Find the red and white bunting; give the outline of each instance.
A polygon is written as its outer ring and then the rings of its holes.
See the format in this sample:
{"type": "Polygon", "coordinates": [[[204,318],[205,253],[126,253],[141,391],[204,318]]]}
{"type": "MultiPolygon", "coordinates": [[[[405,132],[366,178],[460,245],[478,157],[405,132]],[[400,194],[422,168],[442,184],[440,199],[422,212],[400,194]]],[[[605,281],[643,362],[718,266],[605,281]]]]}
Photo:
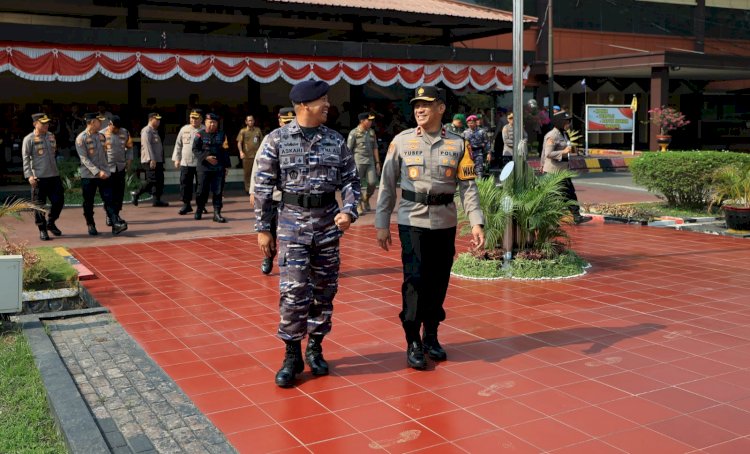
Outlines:
{"type": "MultiPolygon", "coordinates": [[[[355,86],[371,82],[381,86],[400,84],[411,89],[423,84],[433,85],[442,82],[453,90],[470,86],[478,90],[512,90],[512,66],[503,64],[441,63],[428,62],[372,60],[260,54],[202,53],[112,48],[94,48],[79,46],[56,46],[0,42],[0,72],[8,71],[22,78],[37,81],[61,81],[74,82],[86,80],[99,73],[113,79],[125,79],[139,72],[152,79],[165,80],[176,75],[193,82],[200,82],[213,75],[225,82],[235,82],[247,77],[264,84],[282,78],[292,84],[311,78],[325,81],[332,84],[342,79],[355,86]]],[[[529,68],[524,67],[524,84],[527,80],[529,68]]]]}

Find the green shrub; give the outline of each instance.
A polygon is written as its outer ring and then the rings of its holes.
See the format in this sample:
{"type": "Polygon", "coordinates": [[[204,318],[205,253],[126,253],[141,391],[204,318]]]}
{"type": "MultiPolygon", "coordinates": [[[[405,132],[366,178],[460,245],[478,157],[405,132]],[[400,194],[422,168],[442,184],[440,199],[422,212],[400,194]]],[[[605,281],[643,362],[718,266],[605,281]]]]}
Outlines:
{"type": "Polygon", "coordinates": [[[631,163],[630,170],[636,183],[659,195],[665,199],[670,207],[695,208],[705,207],[710,196],[713,175],[715,170],[726,165],[739,166],[750,165],[750,154],[714,151],[669,151],[671,152],[646,153],[631,163]]]}

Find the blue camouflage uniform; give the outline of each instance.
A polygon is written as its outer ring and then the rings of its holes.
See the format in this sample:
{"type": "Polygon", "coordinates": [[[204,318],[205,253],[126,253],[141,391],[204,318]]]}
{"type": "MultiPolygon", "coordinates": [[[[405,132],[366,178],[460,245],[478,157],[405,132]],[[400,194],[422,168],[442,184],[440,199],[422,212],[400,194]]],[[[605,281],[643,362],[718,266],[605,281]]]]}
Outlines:
{"type": "Polygon", "coordinates": [[[354,222],[358,216],[356,208],[360,198],[360,182],[353,157],[340,133],[321,125],[310,141],[306,137],[295,119],[288,124],[271,132],[260,149],[255,180],[255,199],[256,231],[269,232],[276,207],[272,198],[275,187],[282,191],[282,201],[278,209],[278,225],[280,281],[280,321],[278,335],[283,341],[299,341],[307,334],[322,336],[330,332],[334,297],[338,289],[339,255],[339,239],[343,233],[335,225],[334,218],[340,211],[349,214],[354,222]],[[337,190],[341,191],[343,207],[339,207],[334,195],[337,190]]]}
{"type": "Polygon", "coordinates": [[[463,136],[470,144],[472,152],[472,158],[475,164],[475,170],[477,177],[483,177],[483,167],[486,154],[490,151],[490,142],[487,134],[485,130],[479,127],[474,129],[468,128],[464,131],[463,136]]]}

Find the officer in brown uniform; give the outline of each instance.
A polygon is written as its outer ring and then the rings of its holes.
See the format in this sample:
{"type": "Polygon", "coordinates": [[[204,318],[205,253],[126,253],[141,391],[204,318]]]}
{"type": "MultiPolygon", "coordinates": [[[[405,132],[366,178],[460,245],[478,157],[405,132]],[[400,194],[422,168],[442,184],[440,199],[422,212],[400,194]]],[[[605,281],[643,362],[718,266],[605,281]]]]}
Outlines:
{"type": "Polygon", "coordinates": [[[366,191],[362,196],[360,203],[359,210],[364,213],[371,210],[369,200],[373,193],[377,184],[377,175],[380,171],[380,160],[378,151],[376,134],[372,128],[372,122],[375,118],[374,114],[367,112],[358,114],[359,123],[357,127],[350,131],[347,140],[347,146],[353,153],[358,173],[364,182],[366,182],[366,191]]]}
{"type": "Polygon", "coordinates": [[[261,130],[255,126],[255,121],[253,115],[248,115],[245,120],[246,126],[240,130],[236,139],[240,157],[242,161],[245,191],[250,193],[250,182],[252,174],[253,163],[263,137],[261,130]]]}
{"type": "MultiPolygon", "coordinates": [[[[572,117],[565,111],[560,111],[554,115],[552,121],[553,129],[545,135],[541,160],[543,172],[548,173],[569,169],[569,155],[575,151],[566,133],[570,126],[572,117]]],[[[564,188],[565,194],[568,200],[577,202],[570,207],[575,224],[579,224],[587,222],[593,219],[589,216],[581,216],[576,193],[571,179],[567,177],[564,181],[564,188]]]]}
{"type": "Polygon", "coordinates": [[[141,163],[146,175],[146,181],[142,184],[138,190],[131,193],[133,205],[137,207],[140,195],[146,192],[151,192],[154,197],[153,206],[158,207],[168,207],[169,203],[161,200],[164,187],[164,153],[162,141],[158,133],[161,117],[157,112],[153,112],[148,115],[148,123],[141,131],[141,163]]]}
{"type": "MultiPolygon", "coordinates": [[[[133,143],[130,134],[126,129],[121,127],[121,121],[120,117],[116,115],[112,115],[109,125],[101,131],[105,137],[105,147],[109,164],[110,178],[112,189],[113,210],[121,223],[126,222],[119,216],[122,208],[126,183],[126,173],[133,159],[133,143]]],[[[112,226],[113,220],[108,216],[106,222],[106,226],[112,226]]]]}
{"type": "Polygon", "coordinates": [[[64,206],[64,189],[59,174],[56,162],[56,156],[57,146],[55,136],[48,130],[50,119],[44,112],[32,115],[34,131],[25,137],[22,144],[22,153],[24,176],[29,182],[31,186],[31,201],[39,207],[44,206],[49,198],[50,209],[48,214],[41,211],[35,211],[35,222],[38,227],[40,239],[44,241],[49,240],[48,231],[59,237],[62,233],[55,224],[64,206]]]}
{"type": "Polygon", "coordinates": [[[194,190],[194,182],[197,177],[197,161],[193,153],[192,147],[195,134],[202,129],[202,109],[192,109],[189,115],[189,124],[182,127],[178,133],[172,156],[172,160],[175,167],[180,169],[180,194],[183,204],[182,208],[178,211],[178,215],[185,215],[193,211],[191,204],[194,190]]]}
{"type": "Polygon", "coordinates": [[[85,114],[86,129],[78,135],[75,142],[76,148],[81,164],[80,168],[83,203],[83,211],[86,221],[89,235],[98,235],[94,219],[94,201],[95,195],[98,190],[104,205],[107,216],[113,220],[112,233],[116,235],[128,229],[128,225],[117,216],[113,207],[112,192],[112,186],[109,179],[111,174],[110,167],[105,149],[105,136],[99,132],[101,128],[101,121],[107,118],[95,113],[85,114]]]}
{"type": "Polygon", "coordinates": [[[458,186],[463,208],[468,214],[473,236],[472,244],[478,249],[484,246],[483,217],[473,170],[470,147],[461,136],[449,132],[441,126],[441,120],[446,108],[443,91],[435,87],[421,86],[411,101],[418,128],[407,129],[396,136],[391,143],[383,165],[375,223],[378,244],[386,251],[391,244],[390,219],[397,197],[398,182],[400,177],[401,198],[398,211],[398,230],[401,243],[404,280],[402,287],[402,310],[399,315],[407,342],[407,364],[414,369],[424,369],[426,365],[425,353],[434,360],[445,360],[448,356],[438,341],[438,326],[445,318],[443,307],[455,250],[457,214],[454,196],[458,186]],[[424,330],[420,339],[420,328],[424,330]]]}

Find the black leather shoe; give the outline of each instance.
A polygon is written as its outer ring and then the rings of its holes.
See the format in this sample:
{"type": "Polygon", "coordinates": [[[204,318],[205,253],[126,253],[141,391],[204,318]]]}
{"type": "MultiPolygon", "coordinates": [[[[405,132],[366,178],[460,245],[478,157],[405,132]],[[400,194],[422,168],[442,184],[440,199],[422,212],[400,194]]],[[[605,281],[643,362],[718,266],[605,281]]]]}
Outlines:
{"type": "Polygon", "coordinates": [[[410,367],[419,370],[424,370],[427,365],[423,350],[423,346],[421,342],[417,341],[412,341],[414,342],[409,343],[407,349],[407,362],[410,367]]]}
{"type": "Polygon", "coordinates": [[[139,203],[139,193],[135,191],[131,191],[132,203],[133,205],[137,207],[139,203]]]}
{"type": "Polygon", "coordinates": [[[226,218],[225,218],[221,216],[221,212],[215,209],[213,217],[213,221],[219,223],[225,223],[227,222],[226,218]]]}
{"type": "Polygon", "coordinates": [[[592,217],[590,216],[585,216],[577,215],[579,216],[574,216],[574,223],[577,225],[582,224],[588,222],[592,220],[592,217]]]}
{"type": "Polygon", "coordinates": [[[329,366],[323,357],[322,350],[322,344],[323,336],[315,335],[317,336],[310,336],[308,342],[305,354],[305,361],[309,366],[314,376],[323,376],[329,374],[329,366]]]}
{"type": "Polygon", "coordinates": [[[49,241],[50,239],[47,230],[40,230],[39,232],[39,236],[40,240],[45,241],[49,241]]]}
{"type": "Polygon", "coordinates": [[[62,234],[61,230],[53,223],[48,223],[47,226],[47,230],[56,236],[61,236],[62,234]]]}
{"type": "Polygon", "coordinates": [[[273,266],[273,259],[267,257],[262,260],[261,270],[263,274],[267,275],[271,273],[273,266]]]}
{"type": "Polygon", "coordinates": [[[181,215],[185,215],[193,211],[193,209],[191,205],[189,204],[183,204],[182,208],[178,211],[178,214],[181,215]]]}
{"type": "Polygon", "coordinates": [[[277,373],[275,377],[275,382],[279,387],[286,388],[293,386],[297,374],[301,373],[304,369],[304,363],[301,351],[301,341],[287,341],[285,356],[281,369],[277,373]]]}
{"type": "Polygon", "coordinates": [[[208,212],[206,208],[204,208],[206,207],[202,208],[202,214],[207,214],[208,212]]]}
{"type": "Polygon", "coordinates": [[[106,226],[111,227],[112,225],[112,221],[110,217],[108,215],[106,218],[106,226]]]}
{"type": "Polygon", "coordinates": [[[169,205],[169,203],[168,202],[157,199],[152,204],[152,206],[157,207],[168,207],[169,205]]]}
{"type": "Polygon", "coordinates": [[[128,225],[126,223],[122,222],[117,222],[119,223],[115,223],[112,227],[112,233],[113,235],[117,235],[127,230],[128,229],[128,225]]]}
{"type": "Polygon", "coordinates": [[[200,220],[202,219],[203,209],[202,211],[199,207],[196,212],[194,214],[194,219],[196,220],[200,220]]]}
{"type": "Polygon", "coordinates": [[[89,235],[94,236],[98,235],[98,232],[94,224],[89,224],[87,225],[88,233],[89,235]]]}
{"type": "Polygon", "coordinates": [[[447,354],[440,344],[437,338],[437,335],[424,335],[423,340],[424,351],[433,361],[445,361],[447,358],[447,354]]]}

